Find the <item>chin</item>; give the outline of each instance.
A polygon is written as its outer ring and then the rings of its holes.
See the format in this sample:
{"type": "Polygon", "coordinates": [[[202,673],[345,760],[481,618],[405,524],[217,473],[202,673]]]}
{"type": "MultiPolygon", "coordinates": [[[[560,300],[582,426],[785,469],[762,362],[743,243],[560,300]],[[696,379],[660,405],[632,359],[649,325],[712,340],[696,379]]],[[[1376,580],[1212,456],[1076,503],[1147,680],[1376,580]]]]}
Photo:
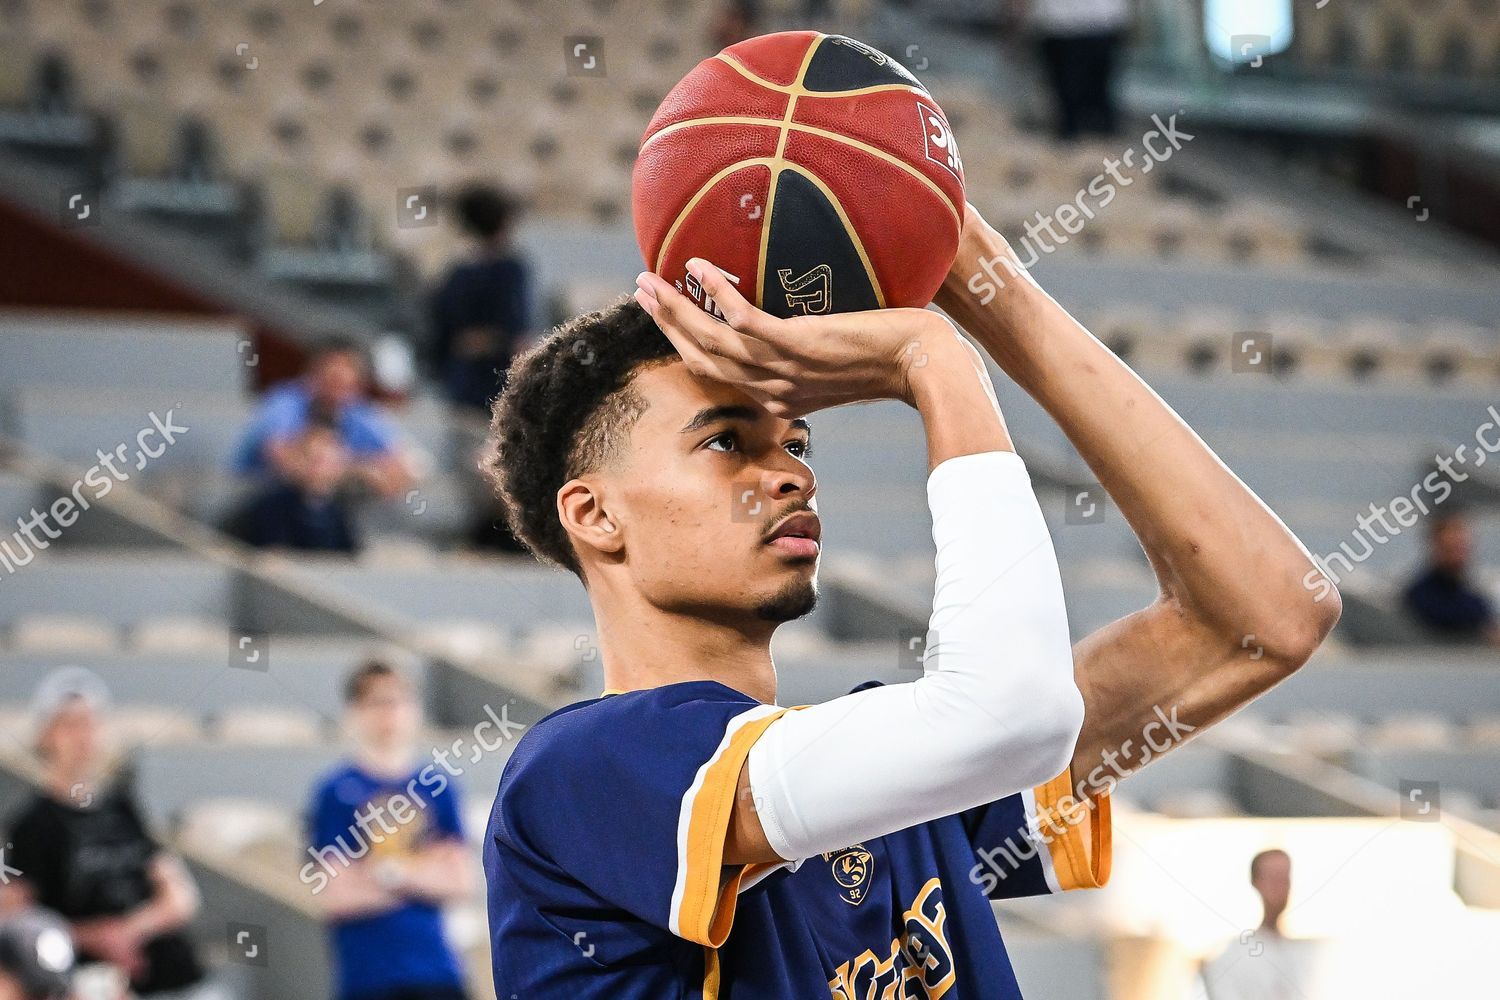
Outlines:
{"type": "Polygon", "coordinates": [[[779,623],[793,621],[805,616],[815,609],[819,595],[815,575],[789,581],[778,592],[755,607],[756,617],[761,620],[779,623]]]}

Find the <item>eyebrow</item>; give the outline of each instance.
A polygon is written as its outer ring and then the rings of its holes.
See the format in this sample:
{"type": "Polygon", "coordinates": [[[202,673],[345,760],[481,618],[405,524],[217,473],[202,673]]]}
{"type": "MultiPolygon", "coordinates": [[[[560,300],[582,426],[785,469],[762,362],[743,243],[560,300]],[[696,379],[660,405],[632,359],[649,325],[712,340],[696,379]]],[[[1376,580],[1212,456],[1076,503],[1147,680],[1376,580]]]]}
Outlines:
{"type": "MultiPolygon", "coordinates": [[[[682,428],[682,433],[691,433],[714,423],[727,420],[734,421],[753,422],[764,412],[746,405],[733,404],[706,408],[700,411],[682,428]]],[[[792,427],[811,434],[811,427],[806,419],[799,417],[791,421],[792,427]]]]}

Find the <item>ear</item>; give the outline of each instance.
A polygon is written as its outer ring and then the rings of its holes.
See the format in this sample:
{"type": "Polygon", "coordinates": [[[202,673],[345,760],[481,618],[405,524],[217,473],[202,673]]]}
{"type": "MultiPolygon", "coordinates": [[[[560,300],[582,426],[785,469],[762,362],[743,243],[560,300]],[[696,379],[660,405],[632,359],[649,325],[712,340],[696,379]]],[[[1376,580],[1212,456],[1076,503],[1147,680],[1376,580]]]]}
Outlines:
{"type": "Polygon", "coordinates": [[[557,497],[557,509],[561,523],[577,546],[608,555],[616,555],[624,549],[623,532],[620,525],[614,521],[606,507],[602,484],[582,479],[573,479],[560,488],[557,497]]]}

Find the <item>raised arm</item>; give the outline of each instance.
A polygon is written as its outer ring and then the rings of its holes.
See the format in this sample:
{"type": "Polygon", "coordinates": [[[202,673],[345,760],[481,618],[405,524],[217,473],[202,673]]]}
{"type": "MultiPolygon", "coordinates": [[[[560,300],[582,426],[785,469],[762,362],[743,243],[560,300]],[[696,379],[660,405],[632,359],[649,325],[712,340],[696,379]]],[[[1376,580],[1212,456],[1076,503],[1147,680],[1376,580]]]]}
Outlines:
{"type": "Polygon", "coordinates": [[[654,275],[642,275],[640,299],[695,373],[737,385],[776,417],[791,417],[861,399],[900,398],[919,409],[928,439],[929,495],[937,553],[937,582],[923,678],[866,690],[774,717],[748,750],[727,830],[722,861],[731,865],[801,859],[997,800],[1048,781],[1063,771],[1075,745],[1084,707],[1074,681],[1061,583],[1049,536],[1025,469],[1014,453],[980,355],[942,317],[911,308],[781,321],[752,308],[721,275],[689,261],[689,268],[721,307],[728,322],[718,323],[654,275]],[[848,795],[846,776],[856,771],[880,776],[876,792],[848,795]]]}
{"type": "Polygon", "coordinates": [[[1233,712],[1294,672],[1311,655],[1340,617],[1339,593],[1286,526],[1143,381],[1054,301],[1021,269],[1010,246],[969,206],[957,260],[936,302],[1056,421],[1122,512],[1140,541],[1158,579],[1161,594],[1153,604],[1081,640],[1074,649],[1076,678],[1085,700],[1085,722],[1071,766],[1075,788],[1091,798],[1112,786],[1112,781],[1233,712]]]}

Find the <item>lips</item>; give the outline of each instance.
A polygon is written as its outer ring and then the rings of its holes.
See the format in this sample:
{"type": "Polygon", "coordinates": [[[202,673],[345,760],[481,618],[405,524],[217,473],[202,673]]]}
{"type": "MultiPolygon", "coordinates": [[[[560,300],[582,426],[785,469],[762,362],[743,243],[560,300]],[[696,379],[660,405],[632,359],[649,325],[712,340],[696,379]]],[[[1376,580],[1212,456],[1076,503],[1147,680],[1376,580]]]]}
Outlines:
{"type": "Polygon", "coordinates": [[[782,520],[767,538],[766,543],[778,548],[790,555],[805,556],[814,556],[818,554],[821,535],[821,524],[817,515],[810,511],[799,511],[782,520]]]}

